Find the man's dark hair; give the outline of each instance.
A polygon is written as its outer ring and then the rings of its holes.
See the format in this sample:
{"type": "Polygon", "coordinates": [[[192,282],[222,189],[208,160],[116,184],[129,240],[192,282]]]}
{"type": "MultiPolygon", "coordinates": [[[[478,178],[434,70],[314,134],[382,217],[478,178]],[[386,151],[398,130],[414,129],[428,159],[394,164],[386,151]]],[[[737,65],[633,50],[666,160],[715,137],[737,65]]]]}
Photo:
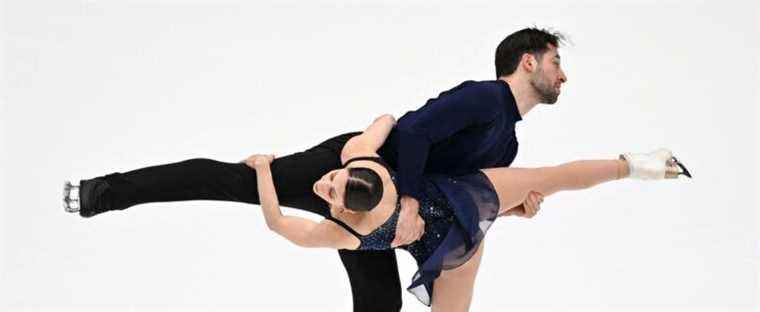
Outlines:
{"type": "Polygon", "coordinates": [[[496,76],[499,77],[510,75],[515,72],[523,54],[528,53],[532,54],[539,62],[544,52],[548,50],[547,44],[551,44],[555,47],[559,47],[559,44],[566,40],[564,35],[555,31],[532,27],[520,30],[511,34],[501,41],[496,50],[495,59],[496,76]]]}
{"type": "Polygon", "coordinates": [[[344,202],[345,207],[351,210],[356,211],[364,212],[372,210],[380,201],[383,195],[383,183],[381,178],[374,170],[367,168],[348,168],[348,177],[345,190],[344,202]]]}

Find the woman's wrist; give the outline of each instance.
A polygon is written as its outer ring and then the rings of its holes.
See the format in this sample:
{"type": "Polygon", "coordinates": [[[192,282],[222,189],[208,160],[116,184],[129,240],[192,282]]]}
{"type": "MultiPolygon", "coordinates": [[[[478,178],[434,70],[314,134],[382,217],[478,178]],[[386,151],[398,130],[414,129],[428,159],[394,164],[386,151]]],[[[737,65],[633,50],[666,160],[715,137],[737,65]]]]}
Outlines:
{"type": "Polygon", "coordinates": [[[257,163],[255,164],[254,165],[254,169],[258,171],[259,170],[266,170],[270,169],[270,164],[268,163],[257,163]]]}

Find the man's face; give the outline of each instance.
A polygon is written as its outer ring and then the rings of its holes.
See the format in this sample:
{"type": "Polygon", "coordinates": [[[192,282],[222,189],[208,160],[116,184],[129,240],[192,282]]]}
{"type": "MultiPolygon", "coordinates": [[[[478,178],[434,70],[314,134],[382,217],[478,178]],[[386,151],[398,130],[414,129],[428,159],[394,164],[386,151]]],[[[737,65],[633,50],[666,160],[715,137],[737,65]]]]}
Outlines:
{"type": "Polygon", "coordinates": [[[560,66],[560,58],[556,46],[548,45],[549,49],[542,56],[540,60],[535,60],[539,63],[535,70],[531,75],[530,82],[536,92],[539,96],[539,102],[547,104],[555,104],[561,91],[561,85],[568,80],[560,66]]]}

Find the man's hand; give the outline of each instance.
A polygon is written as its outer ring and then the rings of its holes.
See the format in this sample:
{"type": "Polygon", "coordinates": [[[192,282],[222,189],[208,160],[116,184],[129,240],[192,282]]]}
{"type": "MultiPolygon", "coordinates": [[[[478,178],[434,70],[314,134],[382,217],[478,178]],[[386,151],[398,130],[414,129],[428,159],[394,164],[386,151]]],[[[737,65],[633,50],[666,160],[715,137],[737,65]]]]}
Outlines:
{"type": "Polygon", "coordinates": [[[537,192],[531,191],[523,204],[525,214],[522,216],[526,218],[531,218],[537,214],[540,209],[540,205],[543,201],[543,195],[537,192]]]}
{"type": "Polygon", "coordinates": [[[391,244],[391,247],[395,247],[409,244],[419,239],[424,234],[425,222],[418,214],[419,206],[419,202],[414,198],[407,196],[403,196],[401,199],[401,209],[398,221],[394,240],[391,244]]]}
{"type": "Polygon", "coordinates": [[[525,201],[520,205],[507,211],[504,215],[514,215],[526,218],[531,218],[537,214],[540,209],[540,205],[543,201],[543,195],[537,192],[531,191],[528,195],[525,201]]]}

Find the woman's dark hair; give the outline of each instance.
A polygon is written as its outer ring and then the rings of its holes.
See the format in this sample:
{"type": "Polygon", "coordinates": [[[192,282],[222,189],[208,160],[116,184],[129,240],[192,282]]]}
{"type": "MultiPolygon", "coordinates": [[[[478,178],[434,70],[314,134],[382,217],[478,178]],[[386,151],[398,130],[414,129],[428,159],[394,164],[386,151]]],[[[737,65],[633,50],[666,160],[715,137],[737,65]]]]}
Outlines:
{"type": "Polygon", "coordinates": [[[383,195],[383,183],[381,178],[374,170],[367,168],[348,168],[348,177],[345,190],[344,202],[345,207],[351,210],[363,212],[369,211],[375,207],[380,201],[383,195]]]}
{"type": "Polygon", "coordinates": [[[551,44],[555,47],[559,47],[559,43],[566,41],[566,36],[559,32],[550,30],[533,27],[520,30],[509,35],[498,45],[495,55],[496,78],[509,75],[515,72],[523,54],[530,53],[540,61],[543,54],[548,50],[547,44],[551,44]]]}

